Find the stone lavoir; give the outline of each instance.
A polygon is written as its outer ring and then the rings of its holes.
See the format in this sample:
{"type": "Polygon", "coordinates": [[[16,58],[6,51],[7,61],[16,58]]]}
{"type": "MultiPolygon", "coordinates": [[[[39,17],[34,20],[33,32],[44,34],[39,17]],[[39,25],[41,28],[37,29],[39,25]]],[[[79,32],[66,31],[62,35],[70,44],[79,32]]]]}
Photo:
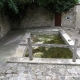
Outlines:
{"type": "MultiPolygon", "coordinates": [[[[54,47],[56,48],[51,47],[47,47],[43,46],[45,47],[33,46],[32,49],[33,57],[38,58],[72,58],[72,52],[67,48],[62,48],[54,47]]],[[[59,34],[51,34],[53,35],[49,34],[44,34],[42,35],[38,34],[40,35],[33,34],[31,37],[33,45],[34,44],[38,44],[36,43],[41,44],[65,44],[64,40],[63,40],[59,34]]],[[[27,58],[29,55],[26,55],[27,58]]],[[[29,53],[28,52],[28,54],[29,54],[29,53]]]]}
{"type": "Polygon", "coordinates": [[[80,6],[79,4],[75,6],[66,12],[62,12],[61,15],[62,16],[58,15],[59,17],[56,17],[56,13],[53,14],[49,12],[49,11],[42,7],[35,7],[35,6],[32,8],[31,9],[30,5],[26,11],[24,17],[23,15],[21,19],[19,22],[19,18],[17,22],[17,20],[11,21],[10,18],[6,17],[8,16],[4,14],[4,11],[2,11],[2,15],[0,12],[0,38],[4,37],[10,30],[13,30],[18,29],[16,30],[20,29],[18,30],[22,29],[33,28],[43,28],[48,27],[48,28],[52,27],[52,28],[56,27],[55,28],[59,27],[64,28],[64,27],[67,28],[72,28],[79,29],[80,22],[78,21],[80,21],[79,18],[80,11],[79,8],[80,10],[80,6]],[[58,20],[56,20],[60,17],[60,19],[58,19],[62,22],[60,22],[60,26],[56,26],[56,23],[58,23],[58,20]]]}

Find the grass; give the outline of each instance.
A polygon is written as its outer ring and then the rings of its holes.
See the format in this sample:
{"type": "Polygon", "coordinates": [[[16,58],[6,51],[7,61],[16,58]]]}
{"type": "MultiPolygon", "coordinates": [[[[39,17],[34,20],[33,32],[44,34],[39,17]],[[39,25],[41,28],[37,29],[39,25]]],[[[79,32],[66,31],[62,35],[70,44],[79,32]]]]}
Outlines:
{"type": "MultiPolygon", "coordinates": [[[[34,57],[43,58],[72,58],[72,52],[67,48],[56,48],[50,47],[52,48],[48,47],[39,47],[35,46],[37,47],[33,47],[33,55],[34,57]]],[[[32,35],[32,43],[36,43],[47,44],[65,44],[65,43],[61,37],[59,36],[61,35],[32,35]]],[[[28,55],[27,54],[27,56],[28,56],[28,55]]]]}

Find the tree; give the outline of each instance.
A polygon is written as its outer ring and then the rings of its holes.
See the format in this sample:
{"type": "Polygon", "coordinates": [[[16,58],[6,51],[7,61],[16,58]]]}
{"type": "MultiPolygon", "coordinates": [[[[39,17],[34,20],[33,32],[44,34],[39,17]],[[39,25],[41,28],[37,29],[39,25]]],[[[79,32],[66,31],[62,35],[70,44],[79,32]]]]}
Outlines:
{"type": "Polygon", "coordinates": [[[19,13],[19,9],[24,8],[25,5],[31,5],[33,2],[40,6],[42,6],[46,8],[52,12],[54,13],[57,12],[61,12],[66,11],[72,7],[77,3],[78,3],[78,0],[33,0],[35,1],[31,0],[0,0],[0,9],[4,8],[2,7],[6,8],[6,7],[13,10],[15,13],[19,13]]]}
{"type": "Polygon", "coordinates": [[[6,7],[10,8],[16,13],[18,13],[18,8],[15,2],[13,1],[15,0],[0,0],[0,8],[1,10],[4,6],[4,9],[6,7]]]}
{"type": "Polygon", "coordinates": [[[76,5],[77,2],[78,4],[78,0],[38,0],[38,4],[45,7],[50,10],[50,11],[54,13],[57,12],[61,12],[69,10],[69,9],[75,5],[76,5]]]}

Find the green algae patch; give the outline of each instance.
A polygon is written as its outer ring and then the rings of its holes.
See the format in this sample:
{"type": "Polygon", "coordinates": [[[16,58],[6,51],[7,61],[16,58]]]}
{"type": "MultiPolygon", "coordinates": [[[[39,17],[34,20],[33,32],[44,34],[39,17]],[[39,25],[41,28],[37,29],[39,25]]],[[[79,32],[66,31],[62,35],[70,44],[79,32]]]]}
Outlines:
{"type": "MultiPolygon", "coordinates": [[[[33,55],[33,57],[40,58],[72,58],[72,53],[70,49],[68,48],[59,48],[55,47],[57,48],[51,47],[44,47],[34,46],[36,47],[32,47],[33,55]]],[[[36,44],[34,43],[45,44],[65,44],[65,43],[61,36],[59,35],[54,35],[56,34],[51,35],[47,35],[43,34],[45,35],[32,35],[31,39],[32,37],[32,43],[33,43],[36,44]]],[[[27,57],[29,56],[27,55],[26,55],[27,57]]]]}

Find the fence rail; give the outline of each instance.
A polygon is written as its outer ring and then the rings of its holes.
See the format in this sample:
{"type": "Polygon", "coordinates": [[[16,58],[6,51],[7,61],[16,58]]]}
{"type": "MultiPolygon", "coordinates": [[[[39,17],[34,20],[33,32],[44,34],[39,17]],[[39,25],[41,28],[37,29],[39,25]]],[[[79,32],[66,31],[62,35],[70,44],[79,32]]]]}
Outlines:
{"type": "Polygon", "coordinates": [[[32,46],[36,46],[45,47],[57,47],[68,48],[72,48],[73,49],[72,53],[73,51],[73,60],[72,58],[73,62],[76,62],[77,54],[77,48],[80,48],[80,46],[78,46],[78,39],[75,39],[74,45],[69,45],[57,44],[33,44],[31,43],[31,39],[30,34],[27,39],[28,39],[28,43],[26,44],[19,44],[21,45],[28,46],[29,55],[29,59],[32,60],[33,60],[32,50],[32,46]]]}

